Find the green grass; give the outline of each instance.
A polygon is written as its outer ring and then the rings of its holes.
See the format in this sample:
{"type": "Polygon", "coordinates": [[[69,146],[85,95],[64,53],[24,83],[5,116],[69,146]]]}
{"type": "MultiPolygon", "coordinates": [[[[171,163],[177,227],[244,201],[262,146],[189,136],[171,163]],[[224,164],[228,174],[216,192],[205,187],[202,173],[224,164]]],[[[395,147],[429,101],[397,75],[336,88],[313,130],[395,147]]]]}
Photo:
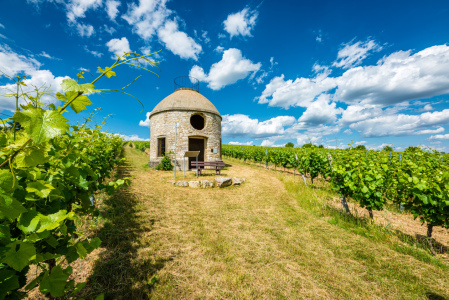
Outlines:
{"type": "Polygon", "coordinates": [[[449,297],[447,266],[437,258],[433,257],[415,241],[408,241],[390,229],[377,226],[362,218],[346,216],[329,204],[334,194],[324,183],[318,182],[313,188],[304,186],[302,180],[234,160],[225,160],[231,166],[224,172],[226,176],[246,177],[246,182],[240,187],[216,189],[177,188],[166,182],[173,179],[173,173],[141,168],[148,160],[148,156],[134,149],[126,148],[127,163],[118,170],[118,176],[133,176],[131,187],[103,201],[101,215],[104,222],[98,233],[103,242],[102,251],[92,260],[93,270],[84,293],[86,299],[105,292],[105,299],[442,299],[449,297]]]}
{"type": "Polygon", "coordinates": [[[337,195],[322,181],[317,182],[319,188],[306,187],[288,178],[284,177],[280,179],[284,182],[286,188],[293,196],[297,198],[300,205],[316,216],[324,218],[331,224],[337,226],[355,234],[359,235],[377,242],[384,243],[397,252],[409,255],[419,260],[433,265],[445,270],[449,270],[449,266],[440,259],[431,255],[427,242],[423,241],[419,241],[401,232],[394,230],[390,227],[379,226],[373,223],[367,218],[352,215],[348,216],[342,209],[338,209],[328,204],[331,198],[337,195]]]}

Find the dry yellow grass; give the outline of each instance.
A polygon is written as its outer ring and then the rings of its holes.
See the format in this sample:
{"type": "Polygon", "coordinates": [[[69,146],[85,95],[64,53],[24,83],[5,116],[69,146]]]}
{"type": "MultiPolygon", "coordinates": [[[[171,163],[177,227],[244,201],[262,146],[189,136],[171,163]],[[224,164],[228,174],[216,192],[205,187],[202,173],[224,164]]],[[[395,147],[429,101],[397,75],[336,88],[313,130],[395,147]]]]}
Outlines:
{"type": "MultiPolygon", "coordinates": [[[[222,172],[224,176],[246,177],[246,181],[242,186],[219,189],[201,189],[174,187],[166,181],[173,180],[173,172],[156,171],[141,167],[148,162],[148,156],[134,149],[126,147],[125,152],[129,160],[119,171],[122,176],[133,176],[131,187],[104,201],[102,217],[105,223],[99,234],[104,243],[94,264],[85,293],[86,298],[105,292],[105,299],[353,299],[443,299],[449,296],[447,269],[428,264],[393,250],[387,245],[359,235],[329,223],[326,219],[310,213],[284,185],[286,179],[272,171],[253,166],[248,166],[234,160],[228,161],[232,166],[222,172]]],[[[317,196],[304,190],[304,197],[311,201],[317,196]]],[[[214,179],[214,171],[207,171],[203,179],[214,179]]],[[[182,179],[182,173],[178,172],[178,179],[182,179]]],[[[191,172],[187,178],[194,178],[191,172]]]]}

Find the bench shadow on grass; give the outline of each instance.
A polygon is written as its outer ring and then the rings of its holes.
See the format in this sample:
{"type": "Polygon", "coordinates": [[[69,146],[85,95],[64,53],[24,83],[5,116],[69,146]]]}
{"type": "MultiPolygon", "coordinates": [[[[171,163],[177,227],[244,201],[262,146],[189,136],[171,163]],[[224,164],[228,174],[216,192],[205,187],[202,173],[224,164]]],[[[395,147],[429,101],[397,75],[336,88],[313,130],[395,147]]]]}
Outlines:
{"type": "MultiPolygon", "coordinates": [[[[94,263],[92,275],[88,278],[88,282],[81,296],[91,299],[104,292],[105,299],[149,299],[152,290],[157,282],[156,272],[163,268],[166,262],[173,259],[155,259],[141,250],[149,246],[142,241],[147,233],[151,230],[155,220],[143,220],[139,214],[139,200],[126,188],[115,192],[112,196],[102,202],[101,216],[105,221],[103,227],[99,230],[98,235],[102,241],[101,247],[105,249],[94,263]]],[[[118,167],[117,178],[130,177],[131,166],[126,162],[118,167]]]]}

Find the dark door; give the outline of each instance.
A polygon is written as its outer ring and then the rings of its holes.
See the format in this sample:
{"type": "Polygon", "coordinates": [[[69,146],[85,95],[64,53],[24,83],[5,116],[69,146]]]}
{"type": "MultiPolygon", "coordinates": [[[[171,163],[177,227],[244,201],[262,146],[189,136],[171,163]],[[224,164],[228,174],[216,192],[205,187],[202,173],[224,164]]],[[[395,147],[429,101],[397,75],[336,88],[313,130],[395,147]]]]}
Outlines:
{"type": "MultiPolygon", "coordinates": [[[[204,139],[193,138],[189,138],[189,151],[200,151],[198,158],[198,161],[204,161],[204,139]]],[[[196,160],[196,158],[194,157],[189,157],[189,168],[191,168],[191,162],[196,160]]]]}

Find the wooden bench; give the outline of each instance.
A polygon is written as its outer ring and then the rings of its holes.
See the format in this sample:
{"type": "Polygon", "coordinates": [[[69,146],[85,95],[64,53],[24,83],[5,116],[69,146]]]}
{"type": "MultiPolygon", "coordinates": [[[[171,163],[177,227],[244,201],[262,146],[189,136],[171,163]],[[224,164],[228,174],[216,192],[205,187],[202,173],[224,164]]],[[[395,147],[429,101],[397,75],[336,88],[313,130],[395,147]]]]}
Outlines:
{"type": "MultiPolygon", "coordinates": [[[[201,176],[202,172],[202,171],[206,169],[206,167],[210,169],[215,169],[217,175],[221,175],[220,170],[225,167],[225,163],[222,161],[206,162],[202,161],[198,161],[198,176],[201,176]]],[[[196,161],[192,161],[191,163],[191,167],[195,169],[197,168],[197,163],[196,161]]]]}

